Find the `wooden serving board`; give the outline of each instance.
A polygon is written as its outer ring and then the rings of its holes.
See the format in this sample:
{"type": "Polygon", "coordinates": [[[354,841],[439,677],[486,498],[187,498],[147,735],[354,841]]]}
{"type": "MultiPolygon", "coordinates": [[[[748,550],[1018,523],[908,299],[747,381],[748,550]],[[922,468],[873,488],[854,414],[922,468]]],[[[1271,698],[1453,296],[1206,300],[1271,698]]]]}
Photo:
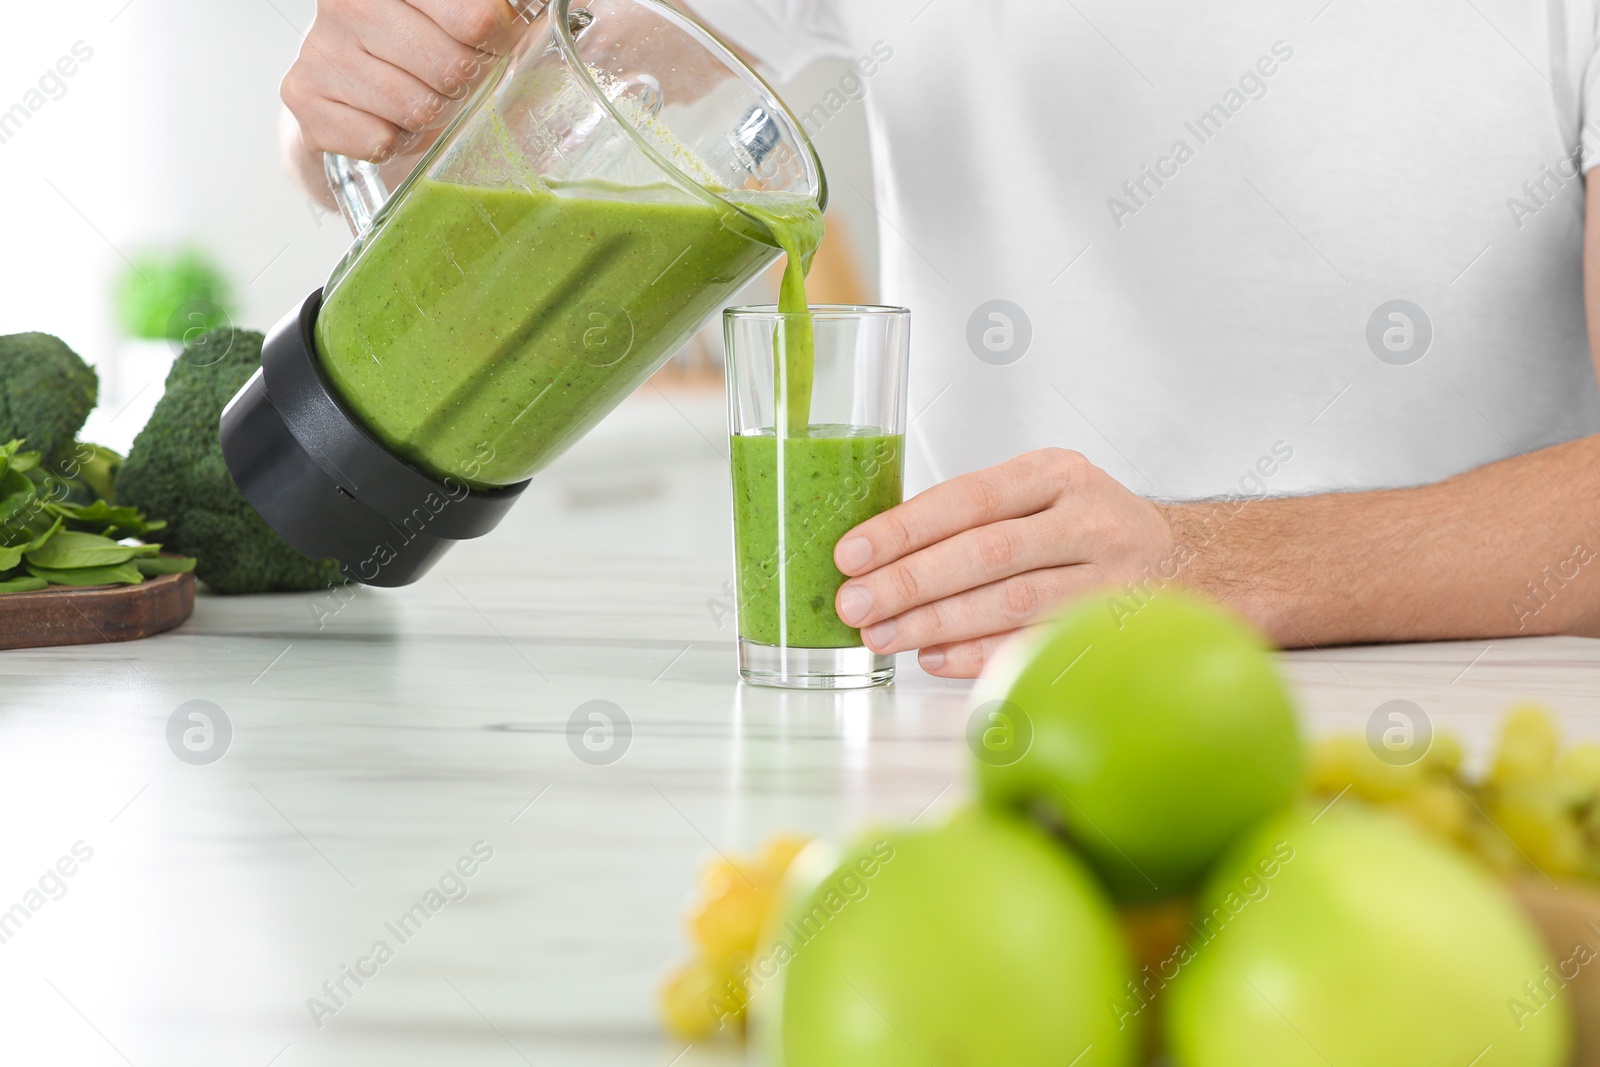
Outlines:
{"type": "Polygon", "coordinates": [[[189,617],[194,606],[195,584],[193,572],[148,578],[140,584],[85,587],[54,587],[36,592],[0,595],[0,650],[103,643],[135,640],[175,628],[189,617]]]}
{"type": "MultiPolygon", "coordinates": [[[[1541,933],[1559,977],[1567,979],[1566,994],[1574,1016],[1575,1046],[1572,1067],[1597,1067],[1600,1063],[1600,957],[1600,889],[1588,882],[1564,881],[1556,886],[1536,874],[1516,878],[1511,889],[1541,933]]],[[[1545,976],[1529,976],[1538,982],[1545,976]]]]}

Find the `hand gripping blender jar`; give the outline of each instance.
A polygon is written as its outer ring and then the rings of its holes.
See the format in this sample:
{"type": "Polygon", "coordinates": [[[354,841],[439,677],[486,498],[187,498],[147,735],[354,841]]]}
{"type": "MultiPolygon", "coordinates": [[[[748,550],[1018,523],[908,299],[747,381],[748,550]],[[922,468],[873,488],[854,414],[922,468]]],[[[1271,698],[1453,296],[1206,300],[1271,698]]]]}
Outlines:
{"type": "Polygon", "coordinates": [[[262,367],[222,412],[221,441],[229,471],[255,510],[296,548],[312,558],[337,558],[347,578],[390,587],[414,581],[455,541],[482,535],[496,524],[536,472],[578,439],[662,364],[712,314],[780,252],[770,220],[821,210],[826,196],[822,169],[798,121],[763,82],[699,24],[660,0],[553,0],[401,186],[388,196],[374,166],[330,155],[329,179],[357,238],[326,284],[276,326],[263,346],[262,367]]]}

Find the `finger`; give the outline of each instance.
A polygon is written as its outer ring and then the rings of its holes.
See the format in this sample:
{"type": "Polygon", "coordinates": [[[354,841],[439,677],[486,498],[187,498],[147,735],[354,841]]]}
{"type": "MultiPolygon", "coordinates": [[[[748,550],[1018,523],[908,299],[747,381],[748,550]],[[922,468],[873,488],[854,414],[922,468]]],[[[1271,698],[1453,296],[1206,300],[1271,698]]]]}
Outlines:
{"type": "Polygon", "coordinates": [[[861,630],[864,644],[882,654],[947,644],[1010,631],[1038,620],[1064,601],[1104,583],[1104,571],[1090,563],[1028,572],[926,604],[861,630]]]}
{"type": "Polygon", "coordinates": [[[854,528],[842,537],[835,549],[835,563],[844,574],[855,576],[943,540],[963,530],[1032,514],[1050,505],[1091,469],[1083,456],[1060,449],[1047,449],[1025,454],[998,466],[950,479],[854,528]]]}
{"type": "Polygon", "coordinates": [[[290,103],[291,92],[286,84],[284,93],[285,101],[298,118],[302,139],[311,152],[330,152],[358,159],[383,162],[406,150],[415,137],[391,123],[364,110],[320,96],[290,103]]]}
{"type": "Polygon", "coordinates": [[[1054,508],[1020,519],[1011,519],[967,530],[842,584],[836,596],[836,612],[845,623],[860,627],[893,617],[914,607],[1022,573],[1087,561],[1094,525],[1082,514],[1054,508]]]}
{"type": "Polygon", "coordinates": [[[974,678],[978,676],[997,650],[1021,631],[989,635],[973,640],[926,648],[921,651],[918,658],[919,665],[926,673],[947,678],[974,678]]]}
{"type": "Polygon", "coordinates": [[[461,43],[410,3],[397,2],[392,5],[392,14],[364,28],[361,44],[372,55],[405,71],[439,94],[454,99],[464,96],[491,68],[498,57],[461,43]]]}
{"type": "Polygon", "coordinates": [[[410,4],[456,41],[471,48],[499,55],[504,55],[520,36],[528,21],[506,0],[409,0],[410,4]]]}
{"type": "Polygon", "coordinates": [[[361,50],[343,61],[350,78],[323,75],[319,88],[329,99],[367,112],[392,124],[406,133],[415,134],[441,125],[454,102],[404,70],[361,50]]]}

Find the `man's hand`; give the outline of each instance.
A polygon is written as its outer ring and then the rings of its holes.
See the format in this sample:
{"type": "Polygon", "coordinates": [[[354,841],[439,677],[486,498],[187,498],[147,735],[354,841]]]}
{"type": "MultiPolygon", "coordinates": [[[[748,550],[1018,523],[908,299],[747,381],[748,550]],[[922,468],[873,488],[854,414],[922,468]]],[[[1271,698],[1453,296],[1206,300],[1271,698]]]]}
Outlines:
{"type": "Polygon", "coordinates": [[[319,171],[321,153],[332,152],[381,163],[424,148],[454,113],[454,105],[467,95],[517,39],[527,20],[506,0],[319,0],[315,19],[296,60],[281,85],[281,97],[297,125],[298,155],[290,161],[303,179],[319,171]]]}
{"type": "Polygon", "coordinates": [[[930,673],[951,678],[975,676],[998,644],[1015,630],[1039,619],[1062,601],[1095,588],[1141,580],[1175,554],[1174,532],[1162,507],[1137,496],[1073,451],[1043,449],[937,486],[849,531],[835,548],[835,563],[850,579],[839,590],[835,606],[842,621],[862,628],[863,642],[881,654],[921,648],[919,664],[930,673]]]}

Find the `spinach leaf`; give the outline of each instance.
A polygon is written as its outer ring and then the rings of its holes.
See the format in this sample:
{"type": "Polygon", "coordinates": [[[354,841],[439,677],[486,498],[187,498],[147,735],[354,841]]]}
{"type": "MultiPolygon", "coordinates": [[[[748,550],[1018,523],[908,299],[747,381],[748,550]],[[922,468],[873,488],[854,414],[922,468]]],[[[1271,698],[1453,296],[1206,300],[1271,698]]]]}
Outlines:
{"type": "Polygon", "coordinates": [[[193,557],[173,556],[158,556],[147,558],[139,558],[132,561],[140,573],[148,577],[171,574],[187,573],[193,570],[196,562],[193,557]]]}
{"type": "Polygon", "coordinates": [[[0,481],[0,540],[14,539],[10,535],[20,531],[42,507],[31,488],[7,492],[2,481],[0,481]]]}
{"type": "Polygon", "coordinates": [[[58,517],[48,528],[29,541],[24,548],[24,554],[38,550],[62,529],[62,520],[58,517]]]}
{"type": "Polygon", "coordinates": [[[136,550],[99,535],[69,530],[61,530],[36,549],[29,550],[26,554],[28,562],[39,567],[57,570],[66,569],[113,566],[134,558],[136,550]]]}
{"type": "Polygon", "coordinates": [[[96,500],[88,504],[50,503],[45,506],[50,513],[62,517],[70,529],[118,538],[131,537],[142,538],[149,533],[165,528],[165,521],[148,521],[136,507],[111,505],[104,500],[96,500]]]}
{"type": "Polygon", "coordinates": [[[39,467],[42,455],[37,451],[21,452],[22,441],[13,439],[0,447],[0,497],[8,496],[22,488],[24,483],[30,488],[35,484],[27,475],[39,467]]]}
{"type": "Polygon", "coordinates": [[[114,565],[82,567],[67,569],[57,569],[41,567],[29,562],[27,568],[31,575],[54,584],[80,586],[116,584],[140,584],[144,579],[132,562],[125,562],[114,565]]]}
{"type": "Polygon", "coordinates": [[[20,474],[14,470],[6,470],[5,474],[0,474],[0,495],[7,499],[26,493],[30,496],[35,496],[34,483],[30,482],[26,474],[20,474]]]}
{"type": "Polygon", "coordinates": [[[85,442],[78,442],[75,451],[75,458],[78,462],[78,480],[97,498],[114,502],[115,475],[126,459],[109,448],[85,442]]]}
{"type": "Polygon", "coordinates": [[[0,582],[0,595],[12,593],[32,592],[46,589],[49,583],[45,580],[37,577],[27,576],[22,576],[0,582]]]}
{"type": "Polygon", "coordinates": [[[80,443],[75,454],[80,466],[79,477],[62,477],[42,465],[39,451],[23,451],[23,440],[0,441],[0,593],[28,591],[54,585],[139,584],[146,576],[192,572],[196,562],[188,557],[162,556],[160,544],[122,545],[117,541],[129,538],[147,540],[149,535],[166,527],[165,521],[148,519],[138,508],[111,504],[112,478],[122,458],[108,449],[80,443]]]}

